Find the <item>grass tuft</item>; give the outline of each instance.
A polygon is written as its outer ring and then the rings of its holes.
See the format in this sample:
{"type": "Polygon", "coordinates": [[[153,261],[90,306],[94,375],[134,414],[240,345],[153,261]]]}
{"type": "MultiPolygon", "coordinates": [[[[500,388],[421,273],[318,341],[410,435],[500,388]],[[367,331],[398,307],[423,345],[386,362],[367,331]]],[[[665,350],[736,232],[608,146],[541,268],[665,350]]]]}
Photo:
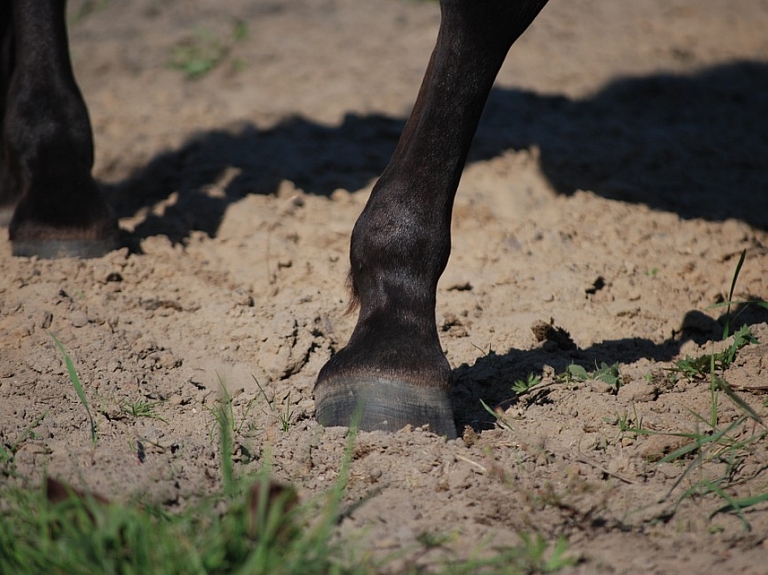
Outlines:
{"type": "Polygon", "coordinates": [[[557,382],[568,384],[575,382],[600,381],[607,384],[613,393],[617,393],[623,382],[620,374],[618,361],[610,365],[602,361],[599,366],[596,366],[594,371],[588,372],[583,366],[573,363],[567,366],[566,371],[556,376],[557,382]]]}
{"type": "Polygon", "coordinates": [[[577,562],[567,554],[567,542],[561,538],[551,545],[541,534],[520,534],[521,544],[488,552],[484,547],[477,550],[478,557],[461,560],[438,559],[424,564],[425,553],[448,542],[449,537],[425,534],[420,540],[414,558],[393,570],[394,555],[377,561],[337,535],[337,524],[354,511],[359,502],[344,507],[343,501],[357,433],[350,429],[337,480],[327,493],[301,504],[293,489],[273,481],[268,470],[253,477],[236,478],[231,453],[233,424],[226,396],[214,412],[220,437],[222,488],[175,514],[156,506],[117,503],[70,488],[52,479],[43,487],[35,489],[19,487],[29,481],[0,483],[0,574],[33,575],[54,573],[101,574],[160,573],[164,575],[372,575],[385,572],[400,575],[417,575],[427,571],[447,574],[522,575],[530,573],[552,573],[577,562]]]}
{"type": "Polygon", "coordinates": [[[695,357],[686,356],[683,360],[676,361],[673,367],[666,369],[676,377],[683,377],[690,380],[703,380],[719,371],[724,371],[730,367],[737,356],[737,352],[747,345],[759,343],[748,325],[743,325],[733,336],[733,342],[722,352],[707,354],[695,357]]]}
{"type": "MultiPolygon", "coordinates": [[[[200,78],[221,64],[228,56],[234,44],[246,40],[249,34],[248,27],[244,21],[235,18],[230,35],[223,39],[206,28],[198,28],[190,38],[174,46],[169,57],[168,65],[183,72],[187,78],[192,79],[200,78]]],[[[240,59],[232,60],[232,66],[235,71],[241,68],[245,65],[240,59]]]]}

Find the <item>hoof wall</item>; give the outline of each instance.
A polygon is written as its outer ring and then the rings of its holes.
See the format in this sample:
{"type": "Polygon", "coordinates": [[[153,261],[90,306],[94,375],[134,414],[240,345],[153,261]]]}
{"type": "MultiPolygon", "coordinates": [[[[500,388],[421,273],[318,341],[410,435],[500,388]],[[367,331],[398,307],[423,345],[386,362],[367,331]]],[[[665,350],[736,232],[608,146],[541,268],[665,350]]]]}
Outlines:
{"type": "Polygon", "coordinates": [[[104,239],[74,240],[37,239],[29,240],[12,240],[12,255],[19,257],[31,257],[36,256],[42,259],[53,259],[69,257],[84,258],[99,258],[120,247],[116,238],[106,238],[104,239]]]}
{"type": "Polygon", "coordinates": [[[407,382],[372,376],[355,377],[335,377],[318,383],[315,388],[316,419],[323,426],[349,426],[359,422],[358,428],[364,431],[380,430],[394,432],[408,425],[419,426],[428,425],[432,432],[452,439],[457,436],[451,408],[448,390],[443,387],[414,385],[407,382]]]}

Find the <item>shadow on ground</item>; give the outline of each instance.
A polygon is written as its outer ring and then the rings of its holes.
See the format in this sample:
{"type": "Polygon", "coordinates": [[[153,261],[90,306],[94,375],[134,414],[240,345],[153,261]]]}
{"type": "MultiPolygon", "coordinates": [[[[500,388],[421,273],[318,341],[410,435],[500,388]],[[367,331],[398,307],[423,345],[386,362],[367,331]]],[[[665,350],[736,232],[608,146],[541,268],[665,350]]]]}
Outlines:
{"type": "MultiPolygon", "coordinates": [[[[627,338],[599,342],[580,350],[574,345],[549,345],[556,343],[550,340],[535,350],[521,350],[511,349],[501,355],[492,351],[477,359],[473,365],[464,364],[453,370],[454,384],[452,399],[458,431],[469,425],[477,432],[495,427],[495,420],[482,406],[481,400],[490,407],[500,406],[505,409],[518,400],[512,388],[515,380],[525,380],[529,374],[543,375],[546,367],[554,369],[555,374],[563,374],[570,364],[576,364],[591,372],[603,363],[610,365],[615,363],[630,364],[644,358],[657,362],[669,362],[679,355],[681,346],[688,341],[695,341],[698,345],[722,339],[726,316],[725,312],[715,320],[700,311],[691,310],[682,318],[680,330],[660,344],[644,338],[627,338]]],[[[742,326],[768,322],[768,309],[748,304],[741,304],[731,309],[730,334],[742,326]]]]}
{"type": "MultiPolygon", "coordinates": [[[[539,147],[542,170],[558,192],[568,195],[582,188],[614,200],[646,204],[655,209],[676,212],[682,217],[715,220],[734,218],[768,230],[768,64],[753,62],[734,62],[684,76],[663,74],[615,80],[590,99],[576,100],[505,88],[493,89],[468,162],[487,160],[509,151],[539,147]]],[[[178,150],[162,154],[121,183],[107,187],[107,195],[121,218],[178,193],[175,205],[161,216],[149,216],[134,232],[135,241],[156,234],[166,234],[173,242],[183,242],[194,229],[215,236],[227,206],[246,195],[275,193],[280,181],[286,178],[309,194],[328,195],[338,188],[356,190],[365,186],[382,171],[397,142],[405,120],[381,115],[360,116],[349,114],[339,126],[329,128],[296,116],[264,132],[248,124],[197,135],[178,150]],[[238,175],[226,183],[223,194],[210,195],[210,188],[232,167],[238,175]]]]}
{"type": "Polygon", "coordinates": [[[570,100],[560,97],[544,97],[528,92],[497,90],[492,93],[484,122],[479,132],[470,160],[486,157],[494,150],[539,146],[542,170],[558,192],[569,195],[578,190],[589,190],[609,199],[646,204],[652,208],[677,213],[683,218],[702,218],[714,221],[734,218],[763,229],[768,227],[768,115],[768,64],[752,62],[737,62],[706,69],[693,76],[658,75],[614,80],[589,100],[570,100]]]}

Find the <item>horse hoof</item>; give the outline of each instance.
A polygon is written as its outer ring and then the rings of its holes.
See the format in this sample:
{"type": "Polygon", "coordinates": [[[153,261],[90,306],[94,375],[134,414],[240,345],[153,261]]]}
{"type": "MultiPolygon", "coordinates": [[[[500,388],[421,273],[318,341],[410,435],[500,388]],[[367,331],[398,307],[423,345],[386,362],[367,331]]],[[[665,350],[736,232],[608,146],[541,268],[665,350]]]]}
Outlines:
{"type": "Polygon", "coordinates": [[[97,258],[103,256],[119,247],[117,236],[97,239],[73,239],[69,240],[53,239],[17,239],[11,241],[13,256],[22,257],[29,257],[36,256],[42,259],[53,259],[69,257],[84,258],[97,258]]]}
{"type": "Polygon", "coordinates": [[[394,432],[408,425],[417,426],[428,425],[431,432],[451,438],[457,437],[448,390],[445,386],[424,386],[376,375],[366,374],[355,377],[337,376],[317,382],[314,390],[317,421],[324,426],[355,426],[364,431],[380,430],[394,432]]]}

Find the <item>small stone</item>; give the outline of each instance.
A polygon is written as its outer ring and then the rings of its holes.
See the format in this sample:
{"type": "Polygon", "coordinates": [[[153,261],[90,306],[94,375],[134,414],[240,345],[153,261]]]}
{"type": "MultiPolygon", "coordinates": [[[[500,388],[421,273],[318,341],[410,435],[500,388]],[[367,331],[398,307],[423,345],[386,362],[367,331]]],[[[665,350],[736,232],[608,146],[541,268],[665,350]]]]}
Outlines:
{"type": "Polygon", "coordinates": [[[73,312],[70,317],[70,320],[74,328],[79,328],[83,327],[89,323],[89,319],[86,313],[82,311],[78,310],[73,312]]]}

